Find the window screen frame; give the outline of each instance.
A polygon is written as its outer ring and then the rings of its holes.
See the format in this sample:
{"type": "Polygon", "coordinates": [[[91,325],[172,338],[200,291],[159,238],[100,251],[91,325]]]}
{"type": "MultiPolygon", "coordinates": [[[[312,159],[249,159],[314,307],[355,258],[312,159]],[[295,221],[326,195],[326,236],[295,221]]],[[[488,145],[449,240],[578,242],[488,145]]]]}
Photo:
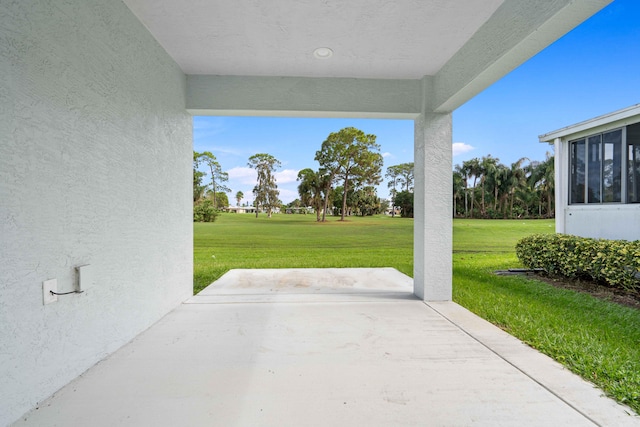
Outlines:
{"type": "MultiPolygon", "coordinates": [[[[626,204],[628,195],[627,189],[629,160],[628,158],[629,148],[627,141],[626,126],[609,129],[587,135],[568,141],[569,147],[568,189],[567,200],[569,205],[589,206],[626,204]],[[619,154],[618,164],[619,174],[619,200],[605,201],[605,162],[606,140],[605,136],[616,132],[620,132],[619,149],[613,150],[614,154],[613,162],[616,163],[615,154],[619,154]],[[576,164],[577,160],[582,160],[584,165],[576,164]],[[582,151],[582,159],[576,154],[582,151]],[[583,146],[582,150],[577,147],[583,146]]],[[[615,182],[615,173],[613,177],[615,182]]]]}

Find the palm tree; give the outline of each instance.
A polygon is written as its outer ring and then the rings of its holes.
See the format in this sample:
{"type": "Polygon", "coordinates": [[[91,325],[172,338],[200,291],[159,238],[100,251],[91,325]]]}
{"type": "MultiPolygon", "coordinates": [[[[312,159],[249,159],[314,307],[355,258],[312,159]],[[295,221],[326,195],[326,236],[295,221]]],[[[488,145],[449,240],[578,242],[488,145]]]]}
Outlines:
{"type": "MultiPolygon", "coordinates": [[[[547,153],[547,159],[542,162],[534,161],[523,167],[523,163],[529,159],[525,157],[519,159],[508,167],[489,155],[484,157],[480,160],[476,158],[463,162],[462,166],[456,164],[453,174],[453,200],[456,210],[463,193],[465,197],[464,213],[466,218],[468,212],[467,195],[469,179],[473,176],[473,184],[471,188],[471,211],[469,215],[472,219],[474,206],[479,209],[481,214],[487,215],[486,206],[492,206],[493,212],[490,216],[514,217],[514,206],[521,206],[526,215],[553,216],[554,194],[554,157],[547,153]],[[475,200],[475,190],[479,179],[482,194],[479,200],[475,200]]],[[[458,209],[454,214],[462,210],[458,209]]]]}
{"type": "Polygon", "coordinates": [[[479,169],[481,185],[481,213],[483,216],[486,214],[485,203],[485,183],[488,177],[493,177],[497,169],[498,158],[494,158],[490,155],[486,156],[483,156],[479,164],[479,169]]]}
{"type": "Polygon", "coordinates": [[[547,205],[547,216],[550,217],[554,216],[555,195],[555,161],[554,156],[550,155],[548,152],[546,159],[541,165],[544,171],[543,175],[543,179],[542,190],[546,193],[547,205]]]}
{"type": "Polygon", "coordinates": [[[471,188],[471,205],[470,218],[473,218],[473,214],[475,198],[475,191],[477,180],[480,174],[480,162],[478,158],[474,158],[467,161],[463,162],[463,168],[466,173],[467,178],[473,176],[473,184],[471,188]]]}
{"type": "Polygon", "coordinates": [[[542,205],[546,200],[546,216],[551,217],[553,214],[554,188],[554,157],[548,153],[544,162],[531,162],[529,169],[530,174],[529,179],[529,185],[532,191],[537,193],[538,207],[538,215],[542,217],[542,205]]]}
{"type": "Polygon", "coordinates": [[[526,182],[526,175],[525,171],[522,167],[522,163],[529,158],[524,157],[519,159],[515,162],[511,164],[510,173],[511,178],[509,183],[510,203],[510,212],[509,216],[513,219],[513,208],[516,191],[521,189],[526,182]]]}
{"type": "Polygon", "coordinates": [[[237,206],[240,206],[241,200],[243,199],[244,195],[242,191],[238,191],[235,196],[235,198],[237,202],[237,206]]]}
{"type": "Polygon", "coordinates": [[[499,188],[498,187],[499,209],[503,218],[508,218],[508,209],[511,189],[512,187],[512,179],[513,173],[510,167],[501,164],[499,188]]]}
{"type": "Polygon", "coordinates": [[[501,192],[505,191],[505,184],[508,180],[510,175],[510,169],[501,163],[497,163],[495,169],[492,174],[488,175],[487,178],[488,183],[493,189],[493,208],[494,212],[499,212],[499,203],[501,204],[503,200],[503,197],[501,197],[501,192]]]}

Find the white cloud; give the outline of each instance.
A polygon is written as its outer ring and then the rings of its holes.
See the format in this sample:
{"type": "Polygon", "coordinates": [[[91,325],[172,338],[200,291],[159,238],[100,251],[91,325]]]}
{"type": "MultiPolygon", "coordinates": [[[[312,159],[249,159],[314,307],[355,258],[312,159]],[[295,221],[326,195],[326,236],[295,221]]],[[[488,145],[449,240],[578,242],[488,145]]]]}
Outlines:
{"type": "Polygon", "coordinates": [[[472,146],[461,142],[456,142],[452,144],[452,154],[454,157],[461,154],[471,151],[475,149],[476,148],[472,146]]]}
{"type": "Polygon", "coordinates": [[[279,188],[279,199],[283,201],[285,204],[290,202],[300,197],[297,191],[286,189],[279,188]]]}
{"type": "Polygon", "coordinates": [[[283,184],[287,183],[294,182],[297,180],[298,173],[299,171],[291,169],[286,169],[275,173],[276,182],[279,184],[283,184]]]}
{"type": "Polygon", "coordinates": [[[383,154],[382,152],[382,157],[384,158],[393,156],[392,155],[392,154],[388,152],[384,152],[383,154]]]}
{"type": "Polygon", "coordinates": [[[254,185],[256,181],[257,177],[256,172],[254,169],[247,167],[235,167],[227,171],[229,175],[229,180],[235,180],[243,184],[250,185],[254,185]]]}

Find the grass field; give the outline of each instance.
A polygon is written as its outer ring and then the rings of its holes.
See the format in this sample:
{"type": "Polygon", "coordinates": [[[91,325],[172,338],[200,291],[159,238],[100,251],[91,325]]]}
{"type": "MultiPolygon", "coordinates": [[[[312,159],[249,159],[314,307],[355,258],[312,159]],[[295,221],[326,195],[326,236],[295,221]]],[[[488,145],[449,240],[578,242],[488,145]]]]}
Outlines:
{"type": "MultiPolygon", "coordinates": [[[[528,234],[553,232],[553,220],[455,220],[453,234],[453,297],[455,301],[562,363],[573,371],[602,388],[606,393],[640,413],[640,310],[624,307],[584,294],[557,288],[545,283],[521,277],[493,275],[493,271],[519,266],[514,250],[515,241],[528,234]]],[[[332,218],[326,223],[316,223],[314,215],[275,215],[272,219],[245,214],[222,214],[216,223],[194,224],[194,292],[198,292],[230,269],[241,268],[346,267],[393,267],[406,274],[413,275],[413,221],[408,219],[384,217],[351,218],[343,223],[332,218]]]]}
{"type": "Polygon", "coordinates": [[[194,292],[198,292],[231,268],[285,268],[289,267],[310,268],[341,267],[394,267],[405,274],[412,275],[413,264],[412,253],[412,221],[380,217],[355,218],[344,223],[331,218],[327,223],[317,223],[314,215],[275,215],[269,220],[264,214],[258,217],[248,214],[222,214],[215,223],[194,223],[194,292]]]}

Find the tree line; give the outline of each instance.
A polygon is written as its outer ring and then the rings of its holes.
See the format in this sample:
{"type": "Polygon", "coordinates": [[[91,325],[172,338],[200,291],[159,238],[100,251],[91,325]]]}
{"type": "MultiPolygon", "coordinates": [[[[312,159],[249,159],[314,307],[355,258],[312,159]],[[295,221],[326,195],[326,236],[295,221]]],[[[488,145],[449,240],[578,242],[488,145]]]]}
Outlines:
{"type": "MultiPolygon", "coordinates": [[[[378,197],[376,187],[381,181],[381,172],[383,161],[379,146],[376,142],[376,136],[352,127],[347,127],[337,132],[331,133],[321,145],[314,158],[319,164],[319,169],[305,168],[298,173],[298,193],[300,198],[290,203],[288,207],[303,207],[302,211],[306,213],[306,208],[311,206],[316,213],[318,221],[325,221],[327,213],[340,215],[343,221],[347,215],[372,215],[386,210],[386,203],[378,197]]],[[[213,153],[207,151],[200,153],[194,151],[193,175],[194,185],[194,221],[214,221],[218,210],[228,206],[228,198],[226,193],[231,191],[225,184],[228,180],[228,173],[224,172],[213,153]],[[198,169],[202,166],[207,166],[207,173],[198,169]]],[[[253,191],[256,216],[263,210],[269,217],[276,208],[287,209],[280,200],[275,173],[282,163],[277,159],[268,153],[259,153],[249,157],[248,166],[256,170],[257,181],[253,191]]],[[[239,205],[244,196],[243,192],[236,192],[236,200],[239,205]]]]}
{"type": "MultiPolygon", "coordinates": [[[[398,213],[404,217],[413,217],[414,162],[388,166],[384,177],[388,179],[390,201],[379,198],[375,186],[381,183],[383,159],[375,136],[352,127],[347,127],[328,136],[314,156],[319,165],[318,169],[307,168],[300,170],[297,177],[299,198],[285,206],[280,200],[275,173],[282,163],[270,154],[260,153],[250,157],[247,165],[256,170],[257,180],[253,189],[255,213],[265,212],[269,218],[276,208],[306,212],[310,206],[316,214],[317,221],[325,221],[327,213],[340,216],[342,221],[349,215],[371,215],[385,212],[390,204],[392,216],[398,213]]],[[[506,166],[490,155],[471,159],[455,166],[453,172],[453,216],[468,218],[512,218],[533,217],[548,218],[554,216],[554,157],[548,154],[544,161],[530,161],[524,157],[506,166]]],[[[207,151],[200,153],[194,151],[193,177],[194,181],[194,221],[214,221],[219,209],[229,206],[227,193],[232,191],[226,186],[228,176],[212,153],[207,151]],[[203,165],[207,167],[208,173],[198,170],[203,165]]],[[[234,196],[239,206],[245,195],[239,190],[234,196]]]]}
{"type": "Polygon", "coordinates": [[[542,161],[530,161],[526,158],[521,158],[509,165],[500,164],[499,159],[490,155],[480,158],[474,158],[455,166],[453,173],[453,215],[466,218],[552,218],[555,213],[554,157],[547,152],[546,160],[542,161]]]}
{"type": "MultiPolygon", "coordinates": [[[[481,158],[474,158],[455,166],[453,172],[453,216],[468,218],[549,218],[554,217],[554,193],[554,157],[547,153],[545,161],[530,161],[526,158],[522,158],[508,166],[500,163],[498,158],[488,155],[481,158]]],[[[398,210],[403,217],[413,217],[413,198],[414,166],[413,162],[388,167],[386,175],[388,182],[394,214],[398,210]]]]}
{"type": "MultiPolygon", "coordinates": [[[[468,218],[549,218],[555,215],[554,157],[547,153],[545,161],[530,161],[526,158],[522,158],[507,166],[491,155],[471,159],[455,166],[453,172],[453,216],[468,218]]],[[[414,163],[404,163],[388,167],[386,175],[393,208],[392,215],[398,210],[402,217],[413,217],[414,163]]]]}

